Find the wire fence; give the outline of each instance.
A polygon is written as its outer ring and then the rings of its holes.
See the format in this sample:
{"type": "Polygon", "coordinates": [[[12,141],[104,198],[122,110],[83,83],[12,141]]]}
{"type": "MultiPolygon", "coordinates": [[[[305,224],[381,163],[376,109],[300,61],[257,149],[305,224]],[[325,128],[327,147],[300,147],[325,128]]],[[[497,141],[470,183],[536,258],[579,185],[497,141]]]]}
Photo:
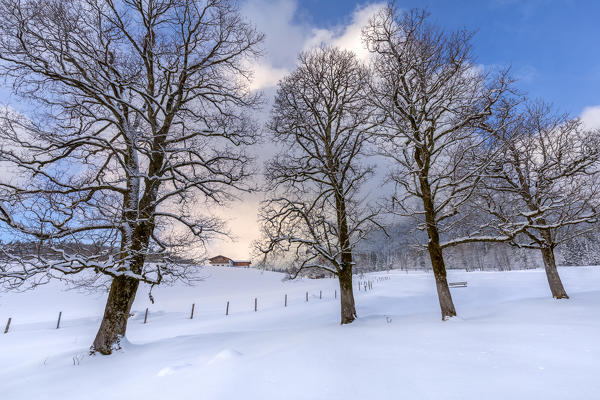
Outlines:
{"type": "MultiPolygon", "coordinates": [[[[354,286],[358,292],[366,293],[374,289],[374,283],[379,283],[392,279],[388,276],[383,276],[368,280],[358,280],[354,286]]],[[[14,327],[13,317],[9,317],[5,326],[4,334],[8,334],[11,329],[11,323],[14,327]]],[[[151,314],[149,307],[145,307],[143,324],[148,324],[151,314]]],[[[194,320],[196,308],[196,303],[192,303],[188,316],[189,320],[194,320]]],[[[55,329],[60,329],[63,318],[63,311],[59,311],[55,329]]],[[[254,312],[259,312],[259,296],[253,298],[253,308],[254,312]]],[[[224,313],[225,317],[230,315],[230,300],[225,301],[224,313]]],[[[283,293],[282,302],[284,308],[288,308],[288,293],[283,293]]],[[[310,303],[310,291],[305,291],[304,302],[306,303],[310,303]]],[[[323,301],[323,290],[319,290],[318,295],[318,299],[323,301]]],[[[338,299],[338,290],[334,289],[333,299],[338,299]]],[[[316,292],[315,291],[312,297],[317,298],[316,292]]]]}

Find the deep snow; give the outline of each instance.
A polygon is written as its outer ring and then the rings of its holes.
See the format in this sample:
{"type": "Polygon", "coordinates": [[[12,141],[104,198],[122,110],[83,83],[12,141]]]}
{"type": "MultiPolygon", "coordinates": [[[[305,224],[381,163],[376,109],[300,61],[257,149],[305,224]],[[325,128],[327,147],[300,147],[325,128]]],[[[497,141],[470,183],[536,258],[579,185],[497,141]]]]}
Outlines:
{"type": "Polygon", "coordinates": [[[552,300],[542,270],[503,272],[450,272],[450,281],[468,281],[468,287],[452,289],[459,317],[443,323],[440,318],[432,274],[395,271],[365,275],[375,283],[372,291],[355,293],[359,319],[349,326],[339,326],[339,303],[333,298],[337,283],[333,279],[282,281],[282,274],[246,269],[204,268],[205,280],[194,285],[154,288],[155,305],[149,303],[146,288],[139,291],[123,351],[108,357],[87,355],[102,313],[106,294],[86,294],[74,291],[62,291],[58,282],[25,293],[0,293],[0,399],[304,399],[600,399],[600,381],[597,376],[600,365],[600,267],[560,268],[570,300],[552,300]],[[2,334],[8,316],[13,318],[10,333],[2,334]],[[64,311],[60,330],[55,329],[58,312],[64,311]],[[143,325],[144,308],[150,307],[148,323],[143,325]],[[194,320],[188,319],[192,302],[196,304],[194,320]],[[225,301],[230,300],[230,316],[225,316],[225,301]],[[254,297],[258,297],[259,312],[253,312],[254,297]],[[284,294],[288,294],[288,308],[283,308],[284,294]],[[309,303],[305,303],[305,291],[310,293],[309,303]]]}

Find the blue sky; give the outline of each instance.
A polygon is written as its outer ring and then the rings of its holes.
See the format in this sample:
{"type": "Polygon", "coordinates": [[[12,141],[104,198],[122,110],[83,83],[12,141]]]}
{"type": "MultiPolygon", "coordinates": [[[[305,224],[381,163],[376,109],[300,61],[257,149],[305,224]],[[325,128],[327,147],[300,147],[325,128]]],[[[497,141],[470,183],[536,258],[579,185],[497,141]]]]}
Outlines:
{"type": "MultiPolygon", "coordinates": [[[[518,86],[532,97],[543,99],[574,115],[580,115],[586,107],[594,107],[594,120],[600,125],[600,0],[398,0],[397,5],[404,9],[420,7],[430,11],[432,20],[446,29],[466,28],[477,32],[473,44],[477,62],[485,65],[512,66],[513,76],[519,79],[518,86]]],[[[328,31],[332,37],[344,36],[344,30],[353,24],[355,28],[361,24],[356,15],[362,9],[380,7],[384,2],[348,0],[240,0],[245,14],[267,35],[265,63],[270,66],[266,72],[268,84],[261,83],[256,86],[262,89],[272,88],[281,77],[292,68],[298,52],[306,48],[309,41],[314,46],[323,36],[321,31],[328,31]]],[[[14,102],[8,89],[0,86],[0,101],[23,111],[24,106],[14,102]]],[[[359,41],[355,32],[355,41],[359,41]]]]}
{"type": "MultiPolygon", "coordinates": [[[[520,80],[518,86],[534,97],[539,97],[552,102],[563,110],[578,115],[586,107],[600,105],[600,0],[480,0],[403,0],[396,2],[398,6],[405,9],[420,7],[430,10],[432,20],[447,29],[465,28],[478,31],[474,41],[474,52],[479,63],[490,65],[512,65],[513,75],[520,80]]],[[[295,21],[326,29],[350,23],[353,12],[370,2],[348,0],[298,0],[295,21]]]]}

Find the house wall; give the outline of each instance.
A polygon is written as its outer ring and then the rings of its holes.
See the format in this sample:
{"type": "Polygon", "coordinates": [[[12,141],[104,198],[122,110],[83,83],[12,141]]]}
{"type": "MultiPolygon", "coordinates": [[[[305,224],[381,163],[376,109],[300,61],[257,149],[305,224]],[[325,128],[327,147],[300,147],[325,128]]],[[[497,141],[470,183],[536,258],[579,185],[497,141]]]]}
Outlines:
{"type": "Polygon", "coordinates": [[[250,261],[235,261],[228,258],[224,256],[217,256],[210,259],[209,258],[209,263],[211,266],[222,267],[249,267],[251,263],[250,261]]]}

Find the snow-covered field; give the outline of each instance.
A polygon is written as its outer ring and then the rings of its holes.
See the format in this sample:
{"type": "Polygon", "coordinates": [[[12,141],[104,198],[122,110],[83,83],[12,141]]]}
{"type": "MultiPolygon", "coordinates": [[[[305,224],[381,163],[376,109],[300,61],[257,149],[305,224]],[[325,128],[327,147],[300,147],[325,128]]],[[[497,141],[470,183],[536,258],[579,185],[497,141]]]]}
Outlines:
{"type": "Polygon", "coordinates": [[[433,278],[430,274],[394,272],[366,275],[375,284],[372,291],[356,293],[359,320],[348,326],[339,326],[339,303],[333,299],[336,281],[330,279],[282,281],[282,274],[246,269],[204,268],[206,279],[191,288],[185,286],[154,288],[155,304],[149,304],[146,289],[140,290],[133,308],[137,314],[129,322],[128,340],[123,351],[108,357],[87,355],[103,310],[105,294],[86,294],[73,291],[60,291],[60,284],[45,285],[32,292],[0,294],[0,399],[208,399],[371,399],[600,399],[600,267],[560,268],[570,301],[551,300],[543,270],[508,272],[450,272],[450,281],[468,281],[468,287],[452,289],[459,317],[444,323],[440,319],[433,278]],[[14,318],[9,334],[2,334],[8,316],[14,318]],[[58,312],[64,312],[60,330],[55,329],[58,312]],[[194,320],[188,319],[192,302],[196,304],[194,320]],[[143,325],[145,307],[150,307],[148,323],[143,325]],[[227,300],[230,304],[230,316],[224,316],[227,300]],[[288,294],[288,308],[283,308],[284,294],[288,294]],[[258,312],[254,312],[254,297],[258,297],[258,312]],[[305,291],[309,291],[309,303],[305,302],[305,291]],[[381,275],[391,279],[378,280],[381,275]]]}

